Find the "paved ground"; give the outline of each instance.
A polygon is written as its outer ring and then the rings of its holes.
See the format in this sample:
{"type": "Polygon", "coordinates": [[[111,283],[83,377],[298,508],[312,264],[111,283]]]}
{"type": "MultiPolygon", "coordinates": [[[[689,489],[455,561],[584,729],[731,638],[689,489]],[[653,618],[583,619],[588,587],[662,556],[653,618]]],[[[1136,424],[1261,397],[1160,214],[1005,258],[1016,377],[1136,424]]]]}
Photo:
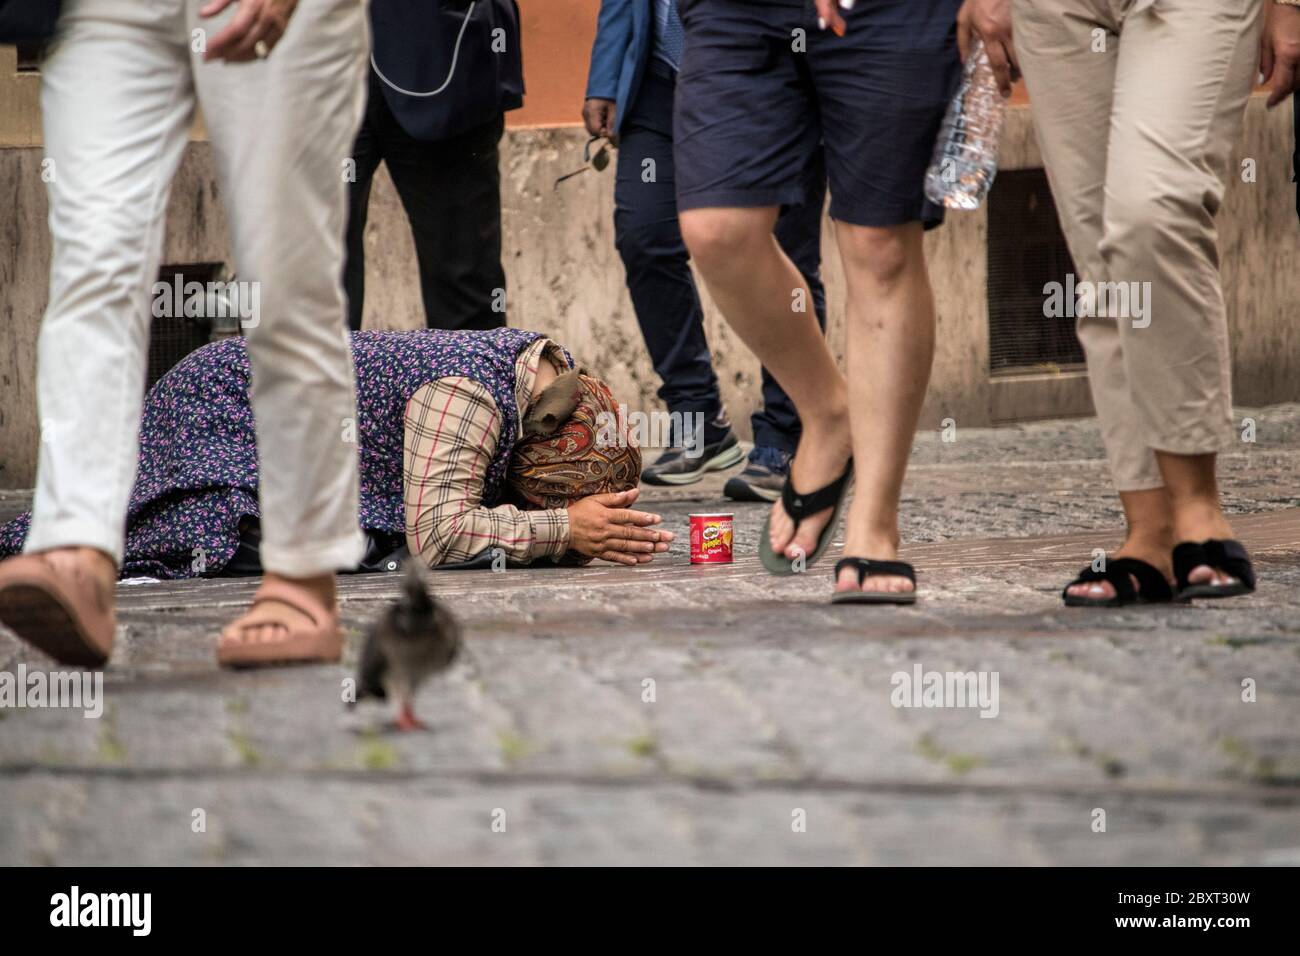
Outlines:
{"type": "MultiPolygon", "coordinates": [[[[1118,520],[1092,422],[1061,422],[920,438],[906,492],[904,535],[921,575],[924,599],[914,610],[829,606],[829,570],[778,580],[763,574],[753,554],[763,508],[736,505],[739,560],[729,568],[690,567],[684,541],[654,567],[444,573],[434,583],[469,630],[464,664],[425,691],[419,706],[432,731],[402,735],[382,730],[375,716],[344,716],[339,693],[366,624],[396,588],[386,575],[348,579],[343,610],[352,635],[346,665],[236,674],[218,672],[212,661],[212,635],[253,589],[253,581],[123,587],[118,650],[106,677],[107,712],[98,721],[67,710],[0,709],[0,863],[447,863],[1300,864],[1300,432],[1300,407],[1255,410],[1256,440],[1224,460],[1226,495],[1264,580],[1256,597],[1214,605],[1114,611],[1064,610],[1056,596],[1064,579],[1117,536],[1118,520]],[[976,709],[895,708],[892,675],[922,669],[998,674],[998,716],[984,720],[976,709]],[[1254,680],[1257,700],[1243,701],[1244,679],[1254,680]]],[[[715,507],[721,480],[650,498],[680,531],[689,511],[715,507]]],[[[0,632],[0,672],[49,664],[0,632]]],[[[0,493],[0,511],[23,506],[23,495],[0,493]]]]}

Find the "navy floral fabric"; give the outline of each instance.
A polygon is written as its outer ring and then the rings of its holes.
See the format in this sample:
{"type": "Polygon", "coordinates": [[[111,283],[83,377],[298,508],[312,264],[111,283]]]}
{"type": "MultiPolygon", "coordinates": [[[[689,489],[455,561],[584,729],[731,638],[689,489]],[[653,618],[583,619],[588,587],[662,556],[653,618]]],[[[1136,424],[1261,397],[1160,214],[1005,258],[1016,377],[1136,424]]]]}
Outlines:
{"type": "MultiPolygon", "coordinates": [[[[260,517],[258,498],[258,462],[252,410],[249,398],[250,367],[244,340],[232,338],[196,349],[159,380],[146,397],[142,420],[140,457],[128,513],[123,577],[146,575],[170,580],[219,574],[236,550],[242,517],[260,517]]],[[[401,533],[405,526],[402,479],[405,406],[420,387],[439,378],[463,375],[490,391],[502,413],[501,438],[485,477],[484,505],[492,506],[499,501],[507,466],[519,432],[515,388],[515,359],[541,334],[515,329],[463,332],[425,330],[351,332],[358,407],[355,437],[360,449],[360,525],[367,530],[401,533]]],[[[30,524],[30,515],[22,515],[0,529],[0,556],[20,552],[30,524]]]]}

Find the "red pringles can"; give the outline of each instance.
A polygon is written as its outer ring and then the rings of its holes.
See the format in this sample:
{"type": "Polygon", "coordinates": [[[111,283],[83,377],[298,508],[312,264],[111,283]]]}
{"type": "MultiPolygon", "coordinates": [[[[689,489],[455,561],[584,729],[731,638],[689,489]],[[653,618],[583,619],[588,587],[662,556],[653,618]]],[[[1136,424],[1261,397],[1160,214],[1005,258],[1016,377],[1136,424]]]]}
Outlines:
{"type": "Polygon", "coordinates": [[[690,560],[692,564],[732,563],[733,559],[733,513],[714,513],[710,514],[689,514],[690,526],[690,560]]]}

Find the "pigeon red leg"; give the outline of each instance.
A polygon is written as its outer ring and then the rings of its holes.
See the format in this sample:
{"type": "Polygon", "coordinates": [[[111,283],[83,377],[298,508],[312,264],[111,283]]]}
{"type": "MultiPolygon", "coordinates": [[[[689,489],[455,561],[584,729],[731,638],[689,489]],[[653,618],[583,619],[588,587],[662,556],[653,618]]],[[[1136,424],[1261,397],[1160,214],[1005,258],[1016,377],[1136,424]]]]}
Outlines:
{"type": "Polygon", "coordinates": [[[414,715],[413,709],[409,701],[405,701],[401,705],[396,720],[396,727],[403,731],[422,730],[426,729],[425,725],[414,715]]]}

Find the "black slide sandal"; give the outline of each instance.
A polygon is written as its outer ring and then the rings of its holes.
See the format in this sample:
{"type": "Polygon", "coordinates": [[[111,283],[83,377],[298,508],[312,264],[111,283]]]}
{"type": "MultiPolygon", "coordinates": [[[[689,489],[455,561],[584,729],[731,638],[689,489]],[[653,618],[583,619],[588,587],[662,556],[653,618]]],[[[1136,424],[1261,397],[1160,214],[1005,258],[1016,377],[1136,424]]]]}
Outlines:
{"type": "MultiPolygon", "coordinates": [[[[872,575],[904,577],[912,581],[914,588],[916,583],[915,570],[911,564],[894,560],[875,560],[856,557],[845,557],[835,564],[834,580],[838,582],[841,570],[846,567],[853,567],[857,573],[857,582],[860,589],[865,577],[872,575]]],[[[834,604],[882,604],[911,605],[916,603],[916,590],[908,592],[858,591],[834,591],[831,599],[834,604]]]]}
{"type": "Polygon", "coordinates": [[[1123,558],[1107,559],[1105,570],[1097,571],[1090,566],[1085,567],[1062,591],[1064,605],[1072,607],[1119,607],[1142,604],[1167,603],[1173,600],[1174,593],[1163,573],[1148,563],[1139,559],[1123,558]],[[1108,599],[1070,595],[1067,588],[1078,584],[1109,581],[1117,593],[1108,599]],[[1133,578],[1138,581],[1138,590],[1133,587],[1133,578]]]}
{"type": "MultiPolygon", "coordinates": [[[[804,557],[804,566],[810,566],[823,555],[829,546],[840,517],[853,473],[853,460],[850,456],[842,475],[831,483],[808,494],[800,494],[794,491],[790,477],[786,478],[782,491],[781,501],[784,509],[795,525],[796,532],[803,520],[828,508],[835,508],[830,519],[820,534],[815,550],[804,557]]],[[[771,515],[770,510],[763,524],[759,546],[760,561],[769,572],[779,575],[795,574],[794,562],[773,550],[770,543],[770,525],[771,515]]]]}
{"type": "Polygon", "coordinates": [[[1200,598],[1223,598],[1249,594],[1255,590],[1256,580],[1249,554],[1239,540],[1232,539],[1209,539],[1201,543],[1183,542],[1173,549],[1173,562],[1178,588],[1177,600],[1184,601],[1200,598]],[[1236,578],[1238,583],[1229,585],[1193,584],[1187,579],[1192,570],[1201,565],[1207,566],[1236,578]]]}

